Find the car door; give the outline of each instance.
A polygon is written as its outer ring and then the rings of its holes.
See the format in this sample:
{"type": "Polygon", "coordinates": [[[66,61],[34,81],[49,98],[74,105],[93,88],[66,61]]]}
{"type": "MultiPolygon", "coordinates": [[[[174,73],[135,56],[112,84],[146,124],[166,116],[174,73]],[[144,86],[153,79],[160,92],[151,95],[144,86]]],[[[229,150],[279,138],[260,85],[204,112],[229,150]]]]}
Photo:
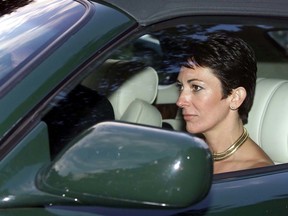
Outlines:
{"type": "MultiPolygon", "coordinates": [[[[241,22],[235,17],[214,17],[204,21],[199,18],[195,19],[179,19],[170,24],[159,24],[143,30],[143,36],[136,35],[113,52],[105,62],[112,62],[115,67],[104,67],[96,68],[94,76],[87,76],[81,83],[97,91],[108,99],[110,94],[120,88],[128,71],[134,71],[143,67],[152,67],[158,72],[159,84],[157,98],[152,105],[158,108],[162,116],[163,122],[171,125],[162,124],[163,129],[185,132],[182,119],[177,117],[177,107],[170,107],[177,99],[178,94],[174,84],[176,78],[179,71],[178,61],[182,46],[184,46],[186,40],[200,39],[210,32],[224,31],[242,37],[255,49],[258,61],[258,73],[259,79],[271,79],[284,80],[288,79],[287,66],[287,59],[285,52],[268,33],[276,30],[285,29],[286,23],[275,19],[255,19],[253,23],[251,18],[243,18],[241,22]],[[126,63],[124,68],[119,67],[118,61],[126,63]],[[182,121],[182,127],[178,127],[176,121],[182,121]],[[173,93],[163,93],[165,89],[173,93]],[[86,81],[93,78],[94,82],[86,81]]],[[[229,215],[233,214],[258,215],[267,214],[278,215],[285,214],[287,202],[287,191],[285,191],[285,183],[287,179],[287,165],[285,161],[280,164],[269,167],[215,175],[211,189],[206,198],[197,204],[184,209],[151,211],[150,214],[161,215],[229,215]]],[[[103,212],[103,214],[111,214],[111,209],[98,207],[88,208],[82,207],[80,211],[97,212],[103,212]]],[[[144,213],[145,209],[114,209],[124,215],[144,213]]],[[[256,140],[260,133],[253,131],[253,125],[247,124],[251,138],[256,140]]],[[[279,156],[271,152],[271,156],[276,160],[279,156]]],[[[260,112],[259,108],[255,108],[252,114],[260,112]]],[[[265,143],[262,147],[270,153],[265,143]]],[[[277,141],[270,144],[277,148],[277,141]]],[[[283,144],[279,144],[280,152],[286,153],[280,149],[283,144]]],[[[145,85],[143,91],[145,95],[145,85]]]]}
{"type": "MultiPolygon", "coordinates": [[[[286,41],[286,33],[287,24],[284,19],[282,23],[278,19],[242,17],[240,22],[238,17],[220,17],[197,17],[169,21],[146,28],[144,35],[129,42],[129,46],[124,46],[115,52],[114,59],[120,59],[141,61],[145,64],[155,68],[159,76],[159,83],[158,96],[154,104],[161,112],[163,119],[163,126],[178,131],[185,131],[181,117],[177,116],[177,107],[171,107],[176,101],[178,96],[173,84],[179,71],[178,62],[178,56],[187,40],[200,39],[211,32],[224,32],[241,37],[249,43],[256,52],[258,68],[257,76],[259,80],[274,80],[286,83],[288,77],[287,68],[287,57],[283,41],[286,41]],[[130,53],[130,56],[122,56],[121,53],[130,53]]],[[[280,102],[286,98],[286,90],[281,90],[282,99],[276,99],[277,90],[266,97],[275,98],[273,102],[268,100],[259,105],[259,98],[263,99],[266,93],[261,89],[257,90],[255,103],[252,109],[247,128],[251,136],[275,162],[275,166],[264,168],[215,175],[212,187],[207,197],[196,205],[180,211],[171,211],[170,214],[189,215],[261,215],[265,214],[278,215],[285,215],[287,202],[285,186],[287,179],[287,164],[285,148],[287,144],[284,138],[283,143],[276,137],[286,137],[285,126],[287,112],[283,110],[287,108],[286,103],[280,102]],[[267,119],[277,119],[278,122],[272,123],[267,122],[267,119]],[[278,130],[279,134],[275,136],[272,128],[278,130]],[[275,101],[279,101],[276,106],[271,104],[275,101]],[[272,106],[275,113],[270,111],[272,106]],[[262,116],[257,118],[257,114],[262,116]],[[263,128],[267,128],[265,133],[263,128]],[[274,149],[279,149],[279,153],[274,149]]]]}

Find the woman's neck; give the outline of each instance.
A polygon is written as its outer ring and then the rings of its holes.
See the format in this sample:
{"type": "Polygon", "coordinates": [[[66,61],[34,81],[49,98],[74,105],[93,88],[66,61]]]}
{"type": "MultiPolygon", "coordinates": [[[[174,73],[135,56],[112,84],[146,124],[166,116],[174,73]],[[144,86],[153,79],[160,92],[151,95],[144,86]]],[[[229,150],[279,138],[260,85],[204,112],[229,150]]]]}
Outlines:
{"type": "Polygon", "coordinates": [[[230,147],[241,135],[243,132],[243,125],[241,120],[238,124],[228,125],[225,127],[218,127],[208,131],[204,133],[205,139],[210,148],[211,152],[219,153],[224,151],[230,147]]]}

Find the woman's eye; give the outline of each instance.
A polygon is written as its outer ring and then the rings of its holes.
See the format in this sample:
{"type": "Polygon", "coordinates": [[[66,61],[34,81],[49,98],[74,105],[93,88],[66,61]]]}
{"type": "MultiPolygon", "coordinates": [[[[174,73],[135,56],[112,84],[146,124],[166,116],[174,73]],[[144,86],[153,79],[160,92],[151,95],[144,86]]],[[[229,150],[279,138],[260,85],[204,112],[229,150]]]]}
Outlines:
{"type": "Polygon", "coordinates": [[[191,91],[197,92],[203,89],[201,86],[196,85],[192,85],[191,89],[193,90],[191,91]]]}
{"type": "Polygon", "coordinates": [[[181,91],[179,92],[183,91],[183,85],[179,83],[177,83],[176,86],[178,89],[178,91],[181,91]]]}

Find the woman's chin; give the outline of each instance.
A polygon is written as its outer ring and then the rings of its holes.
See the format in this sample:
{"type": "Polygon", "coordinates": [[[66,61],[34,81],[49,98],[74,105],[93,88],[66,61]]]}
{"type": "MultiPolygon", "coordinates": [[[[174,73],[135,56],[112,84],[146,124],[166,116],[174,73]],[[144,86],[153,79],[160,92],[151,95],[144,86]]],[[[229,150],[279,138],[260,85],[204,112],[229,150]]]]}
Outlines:
{"type": "Polygon", "coordinates": [[[203,131],[201,129],[194,127],[192,127],[186,124],[186,131],[193,134],[201,134],[203,131]]]}

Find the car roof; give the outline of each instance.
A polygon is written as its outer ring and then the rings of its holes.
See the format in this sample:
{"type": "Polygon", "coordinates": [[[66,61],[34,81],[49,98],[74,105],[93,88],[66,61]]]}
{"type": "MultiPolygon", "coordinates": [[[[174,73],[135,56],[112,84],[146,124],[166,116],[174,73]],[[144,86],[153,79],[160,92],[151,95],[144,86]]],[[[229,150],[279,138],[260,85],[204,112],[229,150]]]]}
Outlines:
{"type": "Polygon", "coordinates": [[[137,20],[143,26],[160,21],[181,16],[192,15],[238,15],[272,16],[278,16],[288,17],[288,0],[217,0],[218,1],[212,0],[106,0],[104,1],[124,11],[137,20]]]}

